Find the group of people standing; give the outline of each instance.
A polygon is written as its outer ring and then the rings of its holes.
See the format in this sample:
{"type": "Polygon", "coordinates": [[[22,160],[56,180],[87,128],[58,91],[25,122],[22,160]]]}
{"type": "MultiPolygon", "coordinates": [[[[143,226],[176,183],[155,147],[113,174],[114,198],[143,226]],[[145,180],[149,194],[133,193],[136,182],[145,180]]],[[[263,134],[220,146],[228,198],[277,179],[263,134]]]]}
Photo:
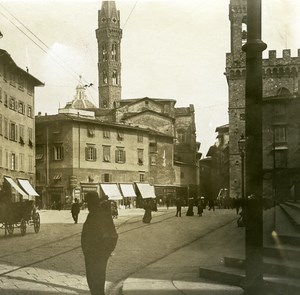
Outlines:
{"type": "MultiPolygon", "coordinates": [[[[196,205],[197,209],[197,214],[200,216],[202,216],[205,205],[204,202],[204,198],[199,197],[195,200],[194,198],[189,198],[188,201],[188,209],[186,213],[186,216],[194,216],[194,208],[196,205]]],[[[175,199],[176,211],[176,217],[181,217],[181,209],[183,205],[183,201],[182,198],[178,197],[175,199]]]]}

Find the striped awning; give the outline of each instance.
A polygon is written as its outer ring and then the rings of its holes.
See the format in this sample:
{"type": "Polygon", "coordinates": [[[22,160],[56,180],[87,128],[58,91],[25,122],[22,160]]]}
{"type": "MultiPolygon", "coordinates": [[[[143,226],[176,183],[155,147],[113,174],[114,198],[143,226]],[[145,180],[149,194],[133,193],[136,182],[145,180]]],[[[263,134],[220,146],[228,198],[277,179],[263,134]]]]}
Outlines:
{"type": "Polygon", "coordinates": [[[105,195],[107,196],[109,200],[121,200],[122,198],[122,196],[118,187],[117,184],[113,183],[108,183],[106,184],[100,184],[100,186],[104,194],[105,195]]]}
{"type": "Polygon", "coordinates": [[[5,176],[4,178],[11,186],[13,188],[20,194],[24,197],[28,197],[28,194],[21,189],[13,180],[11,177],[5,176]]]}
{"type": "Polygon", "coordinates": [[[156,198],[154,186],[151,185],[147,183],[136,183],[137,186],[142,198],[144,199],[149,198],[156,198]]]}

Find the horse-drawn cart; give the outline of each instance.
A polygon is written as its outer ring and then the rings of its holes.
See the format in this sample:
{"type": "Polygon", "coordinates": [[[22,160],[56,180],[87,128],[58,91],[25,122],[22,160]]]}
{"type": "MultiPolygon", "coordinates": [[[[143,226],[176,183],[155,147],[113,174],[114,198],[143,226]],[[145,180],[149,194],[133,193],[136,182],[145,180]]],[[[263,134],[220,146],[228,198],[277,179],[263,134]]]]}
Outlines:
{"type": "Polygon", "coordinates": [[[5,177],[3,188],[0,195],[0,228],[5,230],[5,235],[12,235],[15,228],[20,228],[21,235],[25,235],[27,230],[27,226],[33,226],[35,233],[38,233],[40,229],[40,214],[36,211],[35,202],[31,196],[29,195],[14,183],[11,178],[5,177]],[[10,186],[17,191],[12,194],[12,190],[10,186]]]}

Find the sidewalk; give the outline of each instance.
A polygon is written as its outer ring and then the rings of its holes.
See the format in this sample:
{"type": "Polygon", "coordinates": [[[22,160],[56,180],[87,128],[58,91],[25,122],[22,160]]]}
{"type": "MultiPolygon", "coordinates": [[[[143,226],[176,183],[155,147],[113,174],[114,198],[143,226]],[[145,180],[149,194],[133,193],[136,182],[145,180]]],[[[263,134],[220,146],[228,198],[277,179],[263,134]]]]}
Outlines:
{"type": "Polygon", "coordinates": [[[224,256],[233,253],[239,253],[243,256],[244,234],[244,229],[236,227],[236,220],[226,225],[188,245],[180,249],[168,256],[156,262],[149,265],[141,271],[132,275],[123,282],[122,295],[177,295],[181,294],[190,295],[194,295],[198,294],[205,295],[236,295],[243,294],[243,290],[238,287],[224,285],[208,281],[199,277],[199,267],[209,265],[209,266],[221,264],[224,256]]]}

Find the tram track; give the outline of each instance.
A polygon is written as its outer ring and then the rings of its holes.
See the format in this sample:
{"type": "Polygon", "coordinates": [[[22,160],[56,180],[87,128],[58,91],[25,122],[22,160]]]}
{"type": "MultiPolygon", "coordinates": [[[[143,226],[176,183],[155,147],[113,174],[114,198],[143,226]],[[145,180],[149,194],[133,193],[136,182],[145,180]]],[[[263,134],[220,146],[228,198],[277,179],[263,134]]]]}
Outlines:
{"type": "MultiPolygon", "coordinates": [[[[79,242],[79,245],[75,246],[63,251],[58,252],[54,254],[31,262],[9,270],[0,273],[0,277],[7,276],[12,273],[17,272],[17,271],[25,268],[34,266],[35,265],[57,257],[77,250],[82,247],[79,242]]],[[[134,216],[115,226],[120,236],[126,233],[141,229],[148,226],[148,224],[140,224],[142,216],[134,216]],[[133,225],[138,223],[140,225],[129,229],[120,231],[120,228],[128,224],[133,225]],[[133,222],[129,223],[129,221],[134,219],[138,217],[140,218],[133,222]]],[[[81,235],[81,230],[80,232],[60,238],[59,240],[51,241],[22,251],[18,251],[0,256],[0,262],[6,262],[2,259],[9,257],[22,254],[22,253],[26,253],[26,255],[30,255],[29,253],[39,248],[47,248],[51,245],[68,241],[81,235]]],[[[158,215],[153,218],[151,223],[154,224],[160,223],[170,219],[174,217],[174,212],[158,215]],[[168,215],[172,214],[172,216],[168,215]]]]}

